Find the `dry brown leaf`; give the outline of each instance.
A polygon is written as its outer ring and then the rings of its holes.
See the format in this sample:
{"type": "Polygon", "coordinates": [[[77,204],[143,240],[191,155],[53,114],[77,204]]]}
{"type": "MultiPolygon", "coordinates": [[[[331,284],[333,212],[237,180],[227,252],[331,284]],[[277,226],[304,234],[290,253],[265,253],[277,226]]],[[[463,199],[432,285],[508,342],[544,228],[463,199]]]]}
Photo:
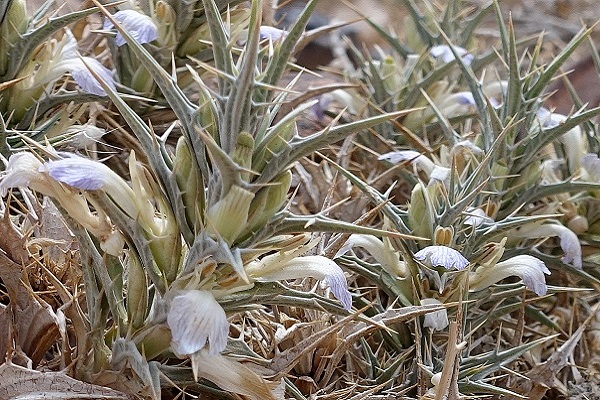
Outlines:
{"type": "MultiPolygon", "coordinates": [[[[12,333],[16,344],[32,361],[34,365],[38,364],[44,355],[55,342],[59,335],[58,320],[55,313],[47,303],[35,295],[31,288],[25,271],[16,263],[7,257],[6,252],[0,251],[0,277],[6,287],[10,300],[9,308],[5,309],[0,315],[0,336],[11,341],[10,328],[12,324],[12,333]]],[[[0,342],[0,354],[5,354],[8,348],[8,342],[0,342]]]]}
{"type": "Polygon", "coordinates": [[[569,360],[589,324],[593,319],[596,311],[600,307],[596,305],[594,311],[579,327],[562,346],[555,351],[546,362],[537,365],[525,374],[529,379],[521,383],[517,388],[513,389],[516,393],[520,393],[527,396],[528,399],[537,400],[544,398],[547,390],[555,386],[555,380],[561,370],[569,365],[569,360]]]}
{"type": "Polygon", "coordinates": [[[0,221],[0,247],[6,254],[8,258],[19,264],[28,263],[29,255],[26,246],[26,239],[22,233],[16,228],[11,220],[8,212],[5,212],[0,221]]]}
{"type": "Polygon", "coordinates": [[[94,399],[101,400],[105,399],[120,400],[125,400],[128,398],[123,394],[114,390],[76,380],[60,372],[41,372],[25,368],[12,364],[4,364],[0,366],[0,399],[38,400],[47,399],[57,400],[94,399]]]}
{"type": "Polygon", "coordinates": [[[283,399],[283,397],[278,384],[264,379],[248,367],[233,358],[219,354],[210,356],[206,351],[202,350],[191,356],[194,369],[195,367],[197,376],[207,379],[223,389],[231,392],[240,394],[250,399],[257,400],[276,400],[283,399]]]}

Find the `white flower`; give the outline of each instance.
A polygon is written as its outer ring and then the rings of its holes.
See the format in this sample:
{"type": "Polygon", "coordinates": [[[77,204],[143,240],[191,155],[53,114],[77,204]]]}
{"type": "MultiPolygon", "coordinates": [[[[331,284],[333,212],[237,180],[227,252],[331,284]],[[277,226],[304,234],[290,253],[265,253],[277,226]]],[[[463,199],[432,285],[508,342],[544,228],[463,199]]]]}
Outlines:
{"type": "Polygon", "coordinates": [[[50,161],[39,167],[39,171],[47,173],[50,177],[59,182],[80,190],[102,190],[111,196],[116,203],[126,211],[129,215],[133,217],[137,216],[137,210],[134,203],[135,195],[133,191],[122,178],[108,167],[102,163],[78,156],[72,155],[62,159],[50,161]]]}
{"type": "Polygon", "coordinates": [[[334,257],[334,259],[341,256],[355,247],[361,247],[368,251],[375,259],[391,276],[400,277],[406,277],[408,273],[404,262],[400,260],[398,252],[393,249],[388,239],[381,240],[373,235],[352,234],[347,240],[334,257]]]}
{"type": "MultiPolygon", "coordinates": [[[[435,331],[440,331],[446,328],[449,324],[447,313],[448,312],[444,309],[435,311],[425,314],[423,327],[428,327],[435,331]]],[[[420,300],[421,306],[434,305],[443,305],[439,300],[431,298],[425,298],[420,300]]]]}
{"type": "Polygon", "coordinates": [[[465,213],[467,215],[464,221],[464,224],[476,227],[480,226],[485,221],[492,221],[487,215],[483,209],[479,208],[468,207],[465,213]]]}
{"type": "Polygon", "coordinates": [[[54,55],[53,60],[45,65],[41,65],[34,78],[39,85],[53,83],[66,73],[69,72],[77,84],[86,92],[101,96],[106,96],[106,93],[98,81],[90,71],[91,68],[105,83],[113,89],[115,89],[115,85],[112,76],[112,72],[101,64],[97,59],[90,57],[81,57],[77,51],[77,41],[70,31],[66,30],[65,35],[57,48],[57,52],[54,55]]]}
{"type": "Polygon", "coordinates": [[[421,170],[428,176],[430,185],[437,181],[441,182],[445,185],[449,184],[450,172],[449,168],[437,165],[431,160],[417,151],[411,150],[402,150],[398,151],[394,151],[380,155],[377,159],[387,161],[393,164],[397,164],[403,162],[411,162],[416,168],[421,170]]]}
{"type": "MultiPolygon", "coordinates": [[[[134,10],[129,9],[116,12],[113,17],[122,28],[127,31],[135,40],[141,44],[149,43],[157,39],[158,35],[158,29],[152,18],[144,14],[134,10]]],[[[115,44],[120,47],[126,44],[125,38],[118,32],[115,38],[115,44]]],[[[114,26],[110,20],[107,19],[104,21],[103,30],[111,30],[114,26]]]]}
{"type": "Polygon", "coordinates": [[[6,196],[8,189],[19,187],[28,187],[37,192],[57,199],[60,204],[69,214],[73,218],[100,240],[101,247],[110,254],[118,256],[124,244],[124,240],[120,233],[116,231],[106,216],[98,209],[94,214],[90,209],[85,197],[75,191],[64,186],[57,180],[48,174],[47,165],[42,163],[36,156],[28,152],[23,152],[12,155],[9,159],[5,174],[0,183],[0,193],[2,197],[6,196]]]}
{"type": "Polygon", "coordinates": [[[312,256],[294,257],[284,253],[279,253],[266,256],[259,261],[248,264],[246,268],[247,276],[253,279],[263,281],[277,281],[310,277],[318,279],[330,287],[332,294],[341,302],[345,310],[350,310],[352,306],[352,300],[351,295],[348,289],[346,278],[341,268],[332,260],[323,256],[312,256]]]}
{"type": "Polygon", "coordinates": [[[259,31],[259,40],[267,40],[274,42],[283,39],[288,35],[287,31],[270,26],[260,26],[259,31]]]}
{"type": "MultiPolygon", "coordinates": [[[[568,131],[559,138],[559,140],[562,144],[565,152],[565,156],[567,160],[570,174],[574,174],[578,172],[581,166],[582,159],[587,152],[587,145],[585,137],[580,127],[576,126],[568,131]]],[[[537,117],[540,122],[542,129],[552,129],[562,124],[569,118],[564,115],[550,112],[547,108],[541,107],[537,112],[537,117]]]]}
{"type": "Polygon", "coordinates": [[[498,263],[490,267],[480,267],[469,276],[469,283],[470,289],[477,291],[488,287],[510,276],[517,276],[521,278],[526,287],[533,291],[539,296],[546,295],[547,289],[544,274],[550,275],[550,272],[543,262],[537,258],[529,255],[519,255],[498,263]]]}
{"type": "Polygon", "coordinates": [[[582,166],[587,174],[589,179],[594,182],[600,182],[600,159],[597,154],[590,153],[583,156],[581,160],[582,166]]]}
{"type": "Polygon", "coordinates": [[[560,246],[564,253],[562,260],[566,264],[571,263],[577,269],[582,269],[582,252],[581,245],[577,236],[575,233],[566,227],[559,223],[548,223],[530,228],[524,228],[514,233],[516,237],[532,239],[541,237],[558,236],[560,241],[560,246]]]}
{"type": "Polygon", "coordinates": [[[460,270],[464,269],[470,263],[461,253],[454,249],[446,246],[441,246],[435,245],[433,246],[427,246],[414,254],[414,258],[431,267],[436,267],[440,266],[449,270],[451,269],[460,270]]]}
{"type": "MultiPolygon", "coordinates": [[[[455,59],[454,53],[452,51],[450,46],[446,45],[438,45],[430,48],[430,55],[435,58],[440,58],[443,62],[448,63],[454,61],[455,59]]],[[[462,60],[465,65],[471,65],[473,59],[473,55],[469,53],[466,49],[458,46],[453,46],[455,51],[462,60]]]]}
{"type": "Polygon", "coordinates": [[[208,346],[208,355],[216,355],[226,348],[229,325],[225,312],[210,292],[199,290],[189,290],[172,298],[167,318],[167,323],[171,331],[171,347],[175,354],[179,356],[192,355],[208,346]]]}

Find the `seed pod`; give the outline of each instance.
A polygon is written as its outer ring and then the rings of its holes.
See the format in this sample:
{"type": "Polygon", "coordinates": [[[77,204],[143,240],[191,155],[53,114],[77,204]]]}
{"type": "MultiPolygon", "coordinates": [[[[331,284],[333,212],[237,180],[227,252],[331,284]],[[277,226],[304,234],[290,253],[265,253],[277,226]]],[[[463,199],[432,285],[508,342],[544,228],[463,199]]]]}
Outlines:
{"type": "Polygon", "coordinates": [[[291,185],[292,177],[291,171],[287,170],[273,181],[271,186],[262,188],[256,195],[251,204],[248,221],[247,228],[244,232],[244,237],[245,234],[257,231],[263,227],[281,208],[287,199],[289,189],[291,185]]]}
{"type": "Polygon", "coordinates": [[[145,271],[137,255],[130,251],[127,258],[128,271],[127,276],[127,289],[126,306],[128,317],[130,322],[130,326],[136,329],[142,326],[149,310],[148,303],[148,279],[145,271]]]}
{"type": "Polygon", "coordinates": [[[435,221],[435,212],[427,189],[420,181],[414,188],[411,194],[411,199],[408,213],[409,219],[409,224],[414,234],[421,237],[429,238],[433,238],[433,228],[435,221]]]}
{"type": "Polygon", "coordinates": [[[250,172],[249,170],[251,166],[254,147],[254,139],[249,133],[244,131],[245,132],[241,132],[237,139],[236,147],[233,152],[232,159],[241,167],[249,171],[247,172],[243,172],[240,174],[242,179],[246,182],[249,182],[250,176],[250,172]]]}
{"type": "Polygon", "coordinates": [[[195,158],[191,152],[185,137],[181,136],[178,140],[175,153],[174,166],[174,172],[177,184],[181,192],[183,203],[185,207],[185,212],[188,225],[193,232],[198,231],[200,227],[205,205],[204,192],[201,182],[200,172],[196,164],[195,158]]]}
{"type": "Polygon", "coordinates": [[[454,234],[454,229],[452,226],[446,227],[437,226],[435,230],[434,241],[434,245],[450,246],[452,242],[454,234]]]}

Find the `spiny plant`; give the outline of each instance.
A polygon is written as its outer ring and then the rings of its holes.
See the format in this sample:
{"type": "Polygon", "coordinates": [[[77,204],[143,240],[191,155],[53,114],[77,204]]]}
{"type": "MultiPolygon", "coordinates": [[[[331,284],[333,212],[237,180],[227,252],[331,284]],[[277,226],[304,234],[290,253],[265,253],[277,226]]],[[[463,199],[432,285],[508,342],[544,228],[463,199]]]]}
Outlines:
{"type": "MultiPolygon", "coordinates": [[[[370,369],[391,388],[395,379],[405,383],[405,390],[417,383],[417,397],[430,397],[489,394],[506,395],[526,394],[518,377],[500,378],[505,367],[536,347],[554,346],[547,338],[565,328],[550,319],[551,312],[562,305],[556,297],[532,299],[519,283],[506,283],[508,277],[517,275],[536,296],[570,291],[563,279],[597,289],[593,258],[584,258],[581,246],[597,249],[598,243],[589,222],[597,220],[594,203],[599,183],[595,176],[598,163],[595,140],[580,127],[585,123],[591,136],[594,132],[593,118],[600,114],[600,108],[575,110],[570,116],[561,116],[543,107],[547,88],[571,54],[591,32],[585,28],[547,65],[540,61],[543,40],[522,52],[511,25],[505,26],[496,2],[483,9],[496,9],[501,41],[499,49],[479,57],[458,45],[466,45],[482,14],[458,15],[456,11],[466,9],[461,1],[450,1],[437,11],[431,2],[402,2],[411,14],[407,45],[381,30],[393,52],[376,60],[367,56],[360,65],[368,113],[423,106],[378,130],[383,141],[368,147],[392,149],[379,156],[382,166],[392,166],[401,178],[399,185],[411,188],[409,196],[384,186],[393,172],[381,173],[382,181],[369,184],[348,169],[337,166],[338,170],[377,204],[381,204],[386,228],[431,239],[430,242],[352,235],[338,254],[345,266],[374,284],[390,305],[446,304],[448,311],[435,311],[414,327],[414,338],[386,332],[384,344],[363,342],[363,352],[374,355],[370,369]],[[376,264],[343,254],[353,247],[363,247],[374,257],[376,264]],[[398,350],[398,344],[413,345],[417,363],[411,365],[398,350]],[[552,271],[558,285],[547,288],[546,277],[552,271]],[[496,341],[485,346],[486,335],[496,335],[496,341]],[[512,332],[508,343],[503,342],[504,328],[512,332]],[[381,365],[382,353],[388,354],[387,362],[381,365]],[[398,378],[391,371],[405,370],[398,378]],[[372,186],[384,187],[383,194],[372,186]]],[[[372,305],[365,313],[370,316],[382,313],[383,303],[371,304],[380,294],[368,292],[354,304],[372,305]]],[[[580,301],[575,294],[569,301],[580,301]]]]}
{"type": "Polygon", "coordinates": [[[99,61],[92,57],[78,55],[76,39],[68,26],[97,12],[95,7],[57,17],[52,16],[51,2],[46,3],[30,17],[27,13],[27,4],[25,0],[12,0],[3,3],[0,14],[0,153],[7,158],[12,149],[22,146],[21,134],[33,140],[46,140],[58,146],[68,145],[82,149],[101,137],[105,132],[89,123],[81,123],[87,115],[87,103],[102,99],[107,94],[88,70],[88,66],[92,68],[114,89],[114,83],[110,71],[99,61]],[[77,88],[66,78],[68,73],[75,81],[77,88]]]}
{"type": "MultiPolygon", "coordinates": [[[[107,384],[131,394],[159,398],[163,385],[182,388],[187,392],[230,392],[256,399],[275,398],[279,384],[287,368],[297,362],[294,358],[272,365],[239,339],[229,338],[230,325],[226,316],[267,304],[323,310],[345,316],[353,304],[344,273],[334,261],[314,251],[319,241],[311,239],[310,232],[345,232],[363,234],[405,236],[332,220],[323,215],[295,216],[288,210],[288,193],[292,179],[290,168],[296,161],[350,134],[406,113],[402,111],[333,126],[308,136],[299,136],[294,120],[312,104],[303,104],[284,116],[277,115],[294,85],[282,89],[277,86],[317,1],[310,1],[292,30],[264,37],[258,0],[251,3],[246,43],[238,48],[238,37],[232,36],[214,0],[202,1],[210,35],[214,64],[198,62],[187,66],[201,96],[192,102],[179,87],[176,73],[166,71],[152,55],[105,7],[95,2],[126,43],[127,48],[154,81],[177,118],[172,127],[178,127],[182,134],[174,150],[166,145],[167,134],[159,137],[88,60],[82,59],[136,136],[148,164],[141,163],[132,151],[128,162],[129,183],[102,163],[27,141],[33,152],[19,152],[10,156],[0,187],[4,196],[11,187],[28,187],[55,200],[78,238],[85,300],[70,295],[78,310],[69,315],[77,326],[74,365],[75,376],[88,381],[107,384]],[[326,284],[338,300],[330,300],[327,295],[299,291],[277,281],[313,276],[326,284]],[[195,67],[205,70],[217,76],[217,89],[207,86],[195,67]],[[266,380],[247,363],[273,368],[274,381],[266,380]]],[[[415,308],[404,319],[426,312],[428,308],[415,308]]],[[[24,190],[24,198],[33,198],[24,190]]]]}

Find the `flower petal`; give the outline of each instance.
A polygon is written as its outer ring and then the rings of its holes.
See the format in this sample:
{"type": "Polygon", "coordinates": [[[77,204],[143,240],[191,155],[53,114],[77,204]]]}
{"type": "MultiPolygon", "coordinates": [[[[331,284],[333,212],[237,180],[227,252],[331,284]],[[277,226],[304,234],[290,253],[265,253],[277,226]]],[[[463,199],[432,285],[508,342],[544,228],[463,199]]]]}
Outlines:
{"type": "Polygon", "coordinates": [[[597,154],[589,153],[582,157],[581,163],[583,167],[589,176],[590,179],[595,182],[600,182],[600,159],[597,154]]]}
{"type": "MultiPolygon", "coordinates": [[[[28,152],[20,152],[10,156],[6,169],[6,173],[3,177],[0,183],[0,193],[1,197],[5,197],[9,188],[24,187],[29,186],[32,181],[40,180],[40,174],[38,169],[42,164],[40,160],[34,155],[28,152]]],[[[43,194],[49,194],[49,193],[42,191],[43,194]]],[[[32,189],[37,190],[33,186],[32,189]]]]}
{"type": "Polygon", "coordinates": [[[111,70],[107,68],[94,58],[90,57],[82,57],[82,59],[72,59],[70,62],[70,73],[75,81],[85,92],[101,96],[106,96],[107,94],[94,75],[90,72],[90,68],[109,86],[114,90],[116,89],[111,70]]]}
{"type": "Polygon", "coordinates": [[[167,323],[172,333],[171,346],[172,350],[179,356],[194,354],[209,345],[208,355],[216,355],[226,348],[229,325],[225,312],[209,291],[188,290],[172,299],[167,317],[167,323]]]}
{"type": "Polygon", "coordinates": [[[544,262],[535,257],[528,255],[519,255],[498,263],[494,266],[489,268],[478,268],[474,273],[470,274],[469,281],[471,290],[481,290],[510,276],[517,276],[521,278],[526,287],[533,291],[539,296],[546,295],[547,289],[544,274],[551,275],[544,262]]]}
{"type": "MultiPolygon", "coordinates": [[[[425,314],[423,326],[428,327],[435,331],[440,331],[446,328],[449,324],[446,308],[442,310],[435,311],[425,314]]],[[[425,306],[430,305],[443,305],[439,300],[431,298],[425,298],[420,301],[421,305],[425,306]]]]}
{"type": "Polygon", "coordinates": [[[558,236],[560,241],[560,246],[564,253],[562,260],[565,264],[572,263],[573,267],[577,269],[582,269],[582,251],[579,239],[575,233],[568,228],[559,223],[547,223],[533,228],[525,229],[516,232],[515,235],[521,238],[532,238],[530,239],[552,236],[558,236]]]}
{"type": "MultiPolygon", "coordinates": [[[[451,50],[451,47],[447,45],[438,45],[430,48],[430,55],[435,58],[441,58],[446,64],[455,60],[454,54],[451,50]]],[[[456,52],[461,58],[465,65],[470,65],[473,60],[473,55],[469,53],[466,49],[456,46],[452,46],[456,52]]]]}
{"type": "Polygon", "coordinates": [[[265,40],[267,39],[274,42],[284,38],[288,35],[287,31],[270,26],[260,26],[259,31],[259,40],[265,40]]]}
{"type": "Polygon", "coordinates": [[[246,268],[247,276],[264,281],[276,281],[312,277],[321,280],[330,287],[331,291],[334,295],[342,304],[345,310],[350,310],[352,306],[352,300],[351,295],[348,289],[346,278],[341,268],[332,260],[323,256],[311,256],[297,257],[290,260],[280,267],[275,270],[269,266],[270,261],[279,262],[277,255],[267,256],[257,263],[251,264],[246,268]]]}
{"type": "MultiPolygon", "coordinates": [[[[151,17],[134,10],[133,9],[119,11],[112,16],[122,27],[130,33],[133,38],[141,44],[152,42],[158,38],[158,29],[151,17]]],[[[115,44],[120,47],[127,43],[121,33],[117,33],[115,40],[115,44]]],[[[106,30],[112,29],[114,26],[110,20],[106,19],[104,23],[103,29],[106,30]]]]}
{"type": "Polygon", "coordinates": [[[361,247],[368,251],[373,257],[391,276],[400,277],[406,277],[408,272],[403,261],[401,261],[397,251],[394,250],[389,241],[383,240],[371,235],[353,234],[347,240],[344,244],[338,251],[334,257],[334,259],[340,257],[355,247],[361,247]]]}
{"type": "Polygon", "coordinates": [[[446,246],[428,246],[414,254],[414,258],[425,263],[432,267],[440,266],[449,269],[462,270],[470,263],[461,253],[454,249],[446,246]]]}
{"type": "Polygon", "coordinates": [[[284,397],[275,397],[269,382],[264,379],[251,369],[232,357],[225,356],[220,354],[212,355],[208,354],[204,349],[195,353],[191,356],[192,368],[195,380],[201,377],[212,382],[224,390],[242,395],[244,398],[253,399],[257,399],[272,400],[284,397]]]}
{"type": "Polygon", "coordinates": [[[107,184],[108,178],[107,174],[103,173],[108,168],[104,164],[81,157],[75,156],[57,160],[50,161],[40,167],[40,172],[46,172],[54,179],[77,189],[84,190],[97,190],[101,189],[107,184]]]}

